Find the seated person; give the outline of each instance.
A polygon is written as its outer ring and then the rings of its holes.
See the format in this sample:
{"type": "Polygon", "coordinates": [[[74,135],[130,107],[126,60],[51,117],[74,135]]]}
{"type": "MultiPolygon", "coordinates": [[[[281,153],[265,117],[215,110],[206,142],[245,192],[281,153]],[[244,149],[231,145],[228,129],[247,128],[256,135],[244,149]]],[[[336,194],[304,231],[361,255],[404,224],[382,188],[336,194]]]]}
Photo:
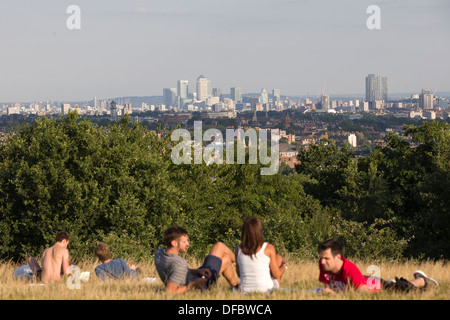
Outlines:
{"type": "MultiPolygon", "coordinates": [[[[71,275],[72,271],[73,271],[71,266],[75,264],[69,264],[69,252],[67,248],[70,241],[68,233],[64,231],[61,231],[57,233],[54,245],[44,250],[41,261],[41,266],[34,257],[29,257],[27,260],[29,268],[32,272],[31,278],[34,279],[40,280],[44,283],[53,283],[57,282],[61,279],[61,275],[67,276],[71,275]]],[[[24,275],[27,277],[30,275],[24,275]]]]}
{"type": "Polygon", "coordinates": [[[94,252],[99,259],[103,263],[96,267],[95,270],[96,275],[104,281],[106,281],[109,279],[127,279],[125,278],[138,279],[138,273],[134,265],[129,265],[121,258],[111,260],[111,254],[110,249],[108,245],[104,243],[99,243],[94,250],[94,252]]]}
{"type": "Polygon", "coordinates": [[[263,229],[261,221],[256,217],[249,217],[245,222],[242,229],[241,244],[236,249],[236,259],[237,263],[236,268],[237,273],[240,278],[240,289],[242,293],[258,292],[268,293],[280,287],[281,278],[284,273],[286,268],[286,264],[280,255],[276,254],[275,247],[271,244],[264,241],[263,229]]]}
{"type": "Polygon", "coordinates": [[[179,255],[185,253],[189,245],[188,238],[188,233],[184,228],[177,226],[173,226],[164,231],[164,239],[167,247],[156,250],[154,260],[157,271],[160,278],[166,287],[167,292],[172,293],[183,293],[193,288],[201,289],[208,288],[215,283],[222,273],[226,279],[234,288],[238,282],[235,276],[232,268],[232,264],[235,260],[233,252],[224,244],[219,242],[214,245],[205,259],[203,265],[197,269],[190,269],[186,260],[179,255]]]}

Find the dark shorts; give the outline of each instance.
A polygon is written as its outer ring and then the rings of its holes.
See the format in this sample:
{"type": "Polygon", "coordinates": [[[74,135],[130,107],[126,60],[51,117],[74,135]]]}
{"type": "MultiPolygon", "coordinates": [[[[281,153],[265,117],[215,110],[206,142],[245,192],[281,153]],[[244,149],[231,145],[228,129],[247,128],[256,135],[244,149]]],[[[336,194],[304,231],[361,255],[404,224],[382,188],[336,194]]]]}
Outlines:
{"type": "Polygon", "coordinates": [[[208,255],[204,260],[202,266],[198,268],[201,269],[209,269],[211,272],[211,277],[207,283],[208,287],[212,285],[216,282],[220,275],[220,271],[222,263],[222,260],[218,257],[212,255],[208,255]]]}

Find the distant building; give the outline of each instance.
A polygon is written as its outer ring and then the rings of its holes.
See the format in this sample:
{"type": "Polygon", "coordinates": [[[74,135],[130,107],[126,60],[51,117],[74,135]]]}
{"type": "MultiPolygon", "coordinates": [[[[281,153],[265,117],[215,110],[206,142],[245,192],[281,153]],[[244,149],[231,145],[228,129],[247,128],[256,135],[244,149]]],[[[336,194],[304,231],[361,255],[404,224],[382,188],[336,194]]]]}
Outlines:
{"type": "Polygon", "coordinates": [[[289,128],[290,126],[290,121],[289,112],[285,111],[287,112],[283,112],[281,119],[282,124],[285,129],[289,128]]]}
{"type": "Polygon", "coordinates": [[[262,105],[267,104],[269,99],[268,98],[268,94],[266,90],[267,89],[262,89],[261,91],[260,98],[260,102],[262,105]]]}
{"type": "Polygon", "coordinates": [[[263,110],[262,105],[260,102],[260,98],[258,98],[254,97],[256,98],[251,98],[251,110],[254,111],[261,111],[263,110]]]}
{"type": "Polygon", "coordinates": [[[326,111],[328,111],[330,108],[330,104],[329,95],[326,95],[323,91],[321,98],[321,110],[326,111]]]}
{"type": "Polygon", "coordinates": [[[230,91],[231,95],[231,99],[238,103],[242,102],[242,89],[239,87],[232,87],[230,91]]]}
{"type": "Polygon", "coordinates": [[[436,119],[436,112],[432,110],[423,110],[422,113],[422,117],[427,119],[432,120],[436,119]]]}
{"type": "Polygon", "coordinates": [[[356,147],[357,145],[357,138],[355,134],[350,134],[348,137],[348,141],[352,147],[356,147]]]}
{"type": "Polygon", "coordinates": [[[164,88],[163,91],[163,104],[166,106],[178,106],[177,99],[177,89],[175,88],[164,88]]]}
{"type": "Polygon", "coordinates": [[[113,121],[117,119],[118,114],[117,113],[117,106],[115,101],[113,100],[110,104],[110,108],[111,118],[113,121]]]}
{"type": "Polygon", "coordinates": [[[220,88],[213,88],[212,91],[212,96],[215,97],[219,97],[220,101],[222,97],[222,89],[220,88]]]}
{"type": "Polygon", "coordinates": [[[369,103],[366,101],[361,101],[359,105],[360,111],[366,112],[369,111],[369,103]]]}
{"type": "Polygon", "coordinates": [[[123,114],[132,114],[132,106],[130,102],[128,102],[124,104],[123,114]]]}
{"type": "Polygon", "coordinates": [[[205,76],[201,75],[197,78],[197,94],[196,99],[199,101],[206,101],[207,98],[212,96],[212,92],[211,81],[206,78],[205,76]]]}
{"type": "Polygon", "coordinates": [[[433,108],[434,96],[428,90],[424,90],[424,88],[419,96],[419,104],[420,108],[425,109],[433,108]]]}
{"type": "Polygon", "coordinates": [[[8,107],[7,110],[7,115],[18,114],[20,114],[20,107],[8,107]]]}
{"type": "Polygon", "coordinates": [[[61,113],[64,114],[68,114],[68,112],[71,108],[71,105],[66,103],[63,103],[61,107],[61,113]]]}
{"type": "Polygon", "coordinates": [[[280,101],[281,99],[280,93],[280,89],[273,89],[272,92],[273,103],[276,104],[276,102],[280,101]]]}
{"type": "Polygon", "coordinates": [[[387,77],[377,76],[374,74],[369,74],[366,78],[366,101],[369,102],[369,106],[373,108],[375,101],[381,101],[381,100],[386,102],[388,100],[388,96],[387,77]]]}
{"type": "Polygon", "coordinates": [[[284,143],[280,143],[279,146],[279,158],[280,162],[282,162],[288,165],[289,167],[294,168],[296,164],[300,163],[299,162],[298,158],[297,158],[299,150],[299,146],[294,146],[284,143]]]}
{"type": "Polygon", "coordinates": [[[414,118],[417,117],[421,118],[422,116],[422,111],[416,111],[414,110],[409,113],[410,118],[414,118]]]}
{"type": "Polygon", "coordinates": [[[178,96],[182,99],[187,99],[188,95],[188,80],[178,80],[177,83],[177,96],[178,96]]]}
{"type": "Polygon", "coordinates": [[[372,104],[373,107],[372,108],[376,110],[380,110],[384,108],[384,101],[380,100],[375,100],[377,101],[373,101],[372,104]]]}

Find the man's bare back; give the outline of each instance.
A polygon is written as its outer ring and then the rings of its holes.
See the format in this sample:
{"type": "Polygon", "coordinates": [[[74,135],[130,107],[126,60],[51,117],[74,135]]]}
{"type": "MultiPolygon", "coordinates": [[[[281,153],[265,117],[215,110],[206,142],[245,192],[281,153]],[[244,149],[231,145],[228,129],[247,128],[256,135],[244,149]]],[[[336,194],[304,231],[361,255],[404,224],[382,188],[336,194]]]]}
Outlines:
{"type": "Polygon", "coordinates": [[[60,242],[56,242],[52,247],[45,249],[41,261],[42,272],[41,279],[42,282],[47,283],[58,282],[61,278],[61,274],[69,275],[69,253],[67,249],[67,245],[60,242]]]}

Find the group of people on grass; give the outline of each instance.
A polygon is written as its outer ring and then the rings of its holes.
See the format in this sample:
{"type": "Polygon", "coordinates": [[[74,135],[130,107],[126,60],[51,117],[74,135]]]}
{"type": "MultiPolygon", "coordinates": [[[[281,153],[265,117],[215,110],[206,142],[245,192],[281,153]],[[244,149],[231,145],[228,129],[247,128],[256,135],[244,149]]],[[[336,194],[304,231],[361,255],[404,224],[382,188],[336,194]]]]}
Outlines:
{"type": "MultiPolygon", "coordinates": [[[[189,246],[189,236],[187,230],[177,225],[169,227],[163,234],[166,247],[156,250],[154,258],[154,263],[159,277],[164,284],[168,293],[183,293],[187,291],[196,289],[207,290],[215,284],[220,276],[224,277],[231,286],[232,291],[245,293],[258,292],[268,293],[281,288],[281,280],[287,268],[287,263],[276,251],[274,245],[264,241],[262,222],[256,217],[248,217],[245,222],[242,229],[241,242],[233,251],[222,242],[214,244],[200,267],[192,270],[182,255],[186,253],[189,246]]],[[[372,282],[368,285],[369,276],[364,276],[355,264],[345,258],[340,244],[334,239],[323,241],[318,246],[319,262],[319,281],[325,286],[318,291],[326,293],[336,293],[352,288],[360,292],[376,292],[386,288],[401,291],[417,290],[439,285],[435,280],[427,276],[423,271],[417,270],[413,275],[414,279],[409,281],[403,278],[397,278],[386,281],[380,278],[370,278],[372,282]]],[[[72,272],[69,260],[69,253],[67,247],[70,241],[69,236],[66,232],[62,231],[57,234],[55,244],[44,251],[40,266],[34,258],[29,258],[28,263],[30,274],[45,283],[57,282],[61,279],[61,275],[69,276],[72,272]]],[[[101,243],[93,250],[102,263],[95,268],[96,275],[103,280],[114,279],[139,278],[139,270],[133,265],[128,265],[122,258],[112,259],[109,247],[105,243],[101,243]]]]}

